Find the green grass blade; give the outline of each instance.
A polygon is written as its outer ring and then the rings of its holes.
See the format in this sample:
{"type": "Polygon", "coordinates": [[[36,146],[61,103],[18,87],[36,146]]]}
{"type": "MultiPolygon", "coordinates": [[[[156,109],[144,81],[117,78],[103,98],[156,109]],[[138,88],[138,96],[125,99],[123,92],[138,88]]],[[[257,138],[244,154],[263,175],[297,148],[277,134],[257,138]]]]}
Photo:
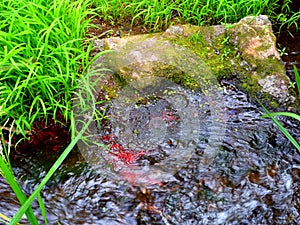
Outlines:
{"type": "MultiPolygon", "coordinates": [[[[271,113],[270,111],[270,115],[274,116],[272,117],[277,116],[286,116],[291,117],[295,119],[300,121],[300,115],[294,114],[296,113],[286,112],[273,112],[271,113]]],[[[270,116],[267,114],[265,114],[261,117],[266,118],[270,116]]]]}
{"type": "MultiPolygon", "coordinates": [[[[3,175],[6,180],[16,195],[21,205],[23,206],[27,200],[27,198],[26,196],[15,179],[14,175],[12,173],[11,169],[6,163],[3,157],[1,155],[0,158],[0,168],[3,175]]],[[[31,207],[29,205],[24,212],[26,215],[30,223],[31,224],[38,225],[38,221],[35,216],[31,207]]]]}
{"type": "MultiPolygon", "coordinates": [[[[79,133],[77,135],[71,142],[64,151],[59,157],[50,169],[44,178],[35,190],[21,207],[11,220],[10,225],[14,225],[18,223],[26,211],[30,206],[39,193],[49,180],[51,177],[71,151],[76,144],[81,138],[84,133],[88,128],[90,124],[94,119],[95,112],[95,108],[93,108],[92,116],[90,118],[79,133]]],[[[92,100],[94,106],[95,101],[93,95],[92,90],[88,88],[88,85],[86,91],[88,91],[92,99],[92,100]]]]}
{"type": "Polygon", "coordinates": [[[291,135],[281,124],[273,115],[272,113],[271,113],[261,104],[262,107],[266,113],[266,116],[272,119],[272,120],[276,125],[279,129],[288,139],[296,148],[300,153],[300,146],[299,144],[291,135]]]}
{"type": "Polygon", "coordinates": [[[38,197],[38,201],[41,212],[44,219],[45,225],[48,225],[47,215],[46,213],[46,209],[42,198],[39,192],[38,197]]]}
{"type": "Polygon", "coordinates": [[[79,140],[88,127],[92,120],[93,119],[91,119],[71,142],[57,160],[46,175],[44,179],[42,180],[40,184],[27,200],[20,208],[16,214],[15,214],[10,223],[10,225],[14,225],[18,223],[22,217],[23,215],[30,206],[36,197],[49,180],[54,173],[62,163],[67,156],[71,151],[75,145],[79,140]]]}
{"type": "Polygon", "coordinates": [[[299,96],[300,94],[300,78],[299,73],[295,65],[294,66],[294,70],[296,83],[298,91],[299,96]]]}

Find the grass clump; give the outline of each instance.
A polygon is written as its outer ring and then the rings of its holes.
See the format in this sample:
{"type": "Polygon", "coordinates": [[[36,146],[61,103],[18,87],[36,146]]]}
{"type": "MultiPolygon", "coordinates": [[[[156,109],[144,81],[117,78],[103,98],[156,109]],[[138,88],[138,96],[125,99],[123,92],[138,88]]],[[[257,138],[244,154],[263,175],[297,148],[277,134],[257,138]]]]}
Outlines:
{"type": "Polygon", "coordinates": [[[94,4],[99,7],[99,16],[112,24],[120,24],[129,19],[131,20],[131,24],[139,24],[149,28],[153,31],[158,31],[167,28],[174,22],[189,23],[196,25],[210,24],[231,23],[239,21],[242,18],[246,16],[263,14],[268,15],[271,20],[274,21],[278,20],[277,12],[283,11],[281,16],[289,10],[290,1],[286,1],[283,7],[279,0],[241,0],[237,1],[233,0],[199,0],[195,1],[189,0],[175,0],[171,1],[165,0],[127,0],[123,1],[117,0],[94,0],[94,4]]]}
{"type": "Polygon", "coordinates": [[[33,1],[25,0],[5,0],[0,3],[0,100],[0,125],[8,120],[15,123],[14,131],[25,135],[31,128],[34,121],[40,118],[56,118],[58,113],[63,114],[66,121],[70,121],[72,108],[71,95],[76,89],[76,80],[80,74],[80,70],[83,72],[88,67],[89,49],[85,51],[86,46],[83,43],[83,37],[89,25],[89,20],[86,18],[94,13],[89,7],[90,2],[85,0],[72,1],[70,0],[37,0],[33,1]]]}
{"type": "Polygon", "coordinates": [[[284,27],[288,29],[289,29],[292,27],[294,27],[297,32],[299,28],[298,26],[300,19],[300,9],[297,10],[299,11],[293,11],[290,6],[292,5],[293,1],[294,0],[285,0],[281,8],[281,12],[277,15],[276,20],[277,23],[280,24],[280,30],[284,27]]]}
{"type": "MultiPolygon", "coordinates": [[[[10,224],[17,224],[25,212],[30,224],[39,224],[30,206],[32,201],[37,197],[46,225],[47,223],[45,207],[40,196],[40,192],[52,175],[63,161],[87,128],[92,119],[85,124],[75,137],[75,125],[72,107],[72,98],[80,98],[77,93],[78,89],[84,89],[85,93],[92,88],[89,82],[78,84],[77,80],[87,76],[87,70],[92,61],[89,60],[92,44],[85,43],[84,38],[89,26],[90,18],[94,15],[94,11],[91,7],[92,2],[88,0],[2,0],[0,4],[0,127],[0,175],[6,179],[19,200],[22,207],[19,212],[11,219],[10,224]],[[28,199],[17,182],[13,174],[9,158],[13,136],[20,133],[26,136],[32,128],[34,122],[39,119],[57,118],[59,114],[64,116],[65,122],[70,122],[73,133],[73,140],[61,155],[47,174],[38,187],[28,199]]],[[[4,214],[0,211],[1,218],[9,219],[4,214]]]]}

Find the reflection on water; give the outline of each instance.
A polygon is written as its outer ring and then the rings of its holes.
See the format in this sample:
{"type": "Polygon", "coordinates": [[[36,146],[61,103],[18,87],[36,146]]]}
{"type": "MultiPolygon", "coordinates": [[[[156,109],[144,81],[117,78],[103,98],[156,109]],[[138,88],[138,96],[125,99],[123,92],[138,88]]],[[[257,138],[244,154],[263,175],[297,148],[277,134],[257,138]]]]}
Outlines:
{"type": "MultiPolygon", "coordinates": [[[[225,92],[225,102],[227,110],[227,127],[225,139],[214,162],[206,167],[201,162],[206,143],[200,141],[188,164],[182,168],[174,175],[174,180],[165,182],[161,185],[151,185],[147,187],[132,186],[125,182],[112,181],[101,174],[93,172],[88,165],[85,165],[79,153],[73,154],[42,192],[49,217],[50,224],[93,224],[179,224],[295,224],[300,224],[300,156],[294,147],[288,142],[271,121],[260,117],[263,112],[254,105],[249,102],[246,95],[227,85],[225,92]]],[[[33,190],[28,188],[39,182],[43,170],[41,166],[34,166],[33,160],[25,160],[21,166],[15,169],[16,174],[22,181],[23,188],[29,192],[33,190]]],[[[1,177],[0,182],[0,212],[11,217],[19,205],[1,177]]],[[[295,137],[300,137],[299,125],[287,120],[282,122],[291,130],[295,137]]]]}

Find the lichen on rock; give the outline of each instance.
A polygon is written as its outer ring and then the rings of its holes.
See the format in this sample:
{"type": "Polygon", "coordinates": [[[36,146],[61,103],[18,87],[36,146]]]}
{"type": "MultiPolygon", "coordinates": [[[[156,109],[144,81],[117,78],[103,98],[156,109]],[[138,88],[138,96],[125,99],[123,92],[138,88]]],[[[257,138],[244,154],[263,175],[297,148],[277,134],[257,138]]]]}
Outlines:
{"type": "Polygon", "coordinates": [[[230,41],[233,45],[237,45],[244,58],[251,57],[258,59],[263,60],[267,58],[272,57],[280,60],[280,55],[276,47],[276,38],[272,31],[272,25],[267,16],[261,15],[256,17],[250,16],[242,19],[227,31],[230,36],[230,41]]]}

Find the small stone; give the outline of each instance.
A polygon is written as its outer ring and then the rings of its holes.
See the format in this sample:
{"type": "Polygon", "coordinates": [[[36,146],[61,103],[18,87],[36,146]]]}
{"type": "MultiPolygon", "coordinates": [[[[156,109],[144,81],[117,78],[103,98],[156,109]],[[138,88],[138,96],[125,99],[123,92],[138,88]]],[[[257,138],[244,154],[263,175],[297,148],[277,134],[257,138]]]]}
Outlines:
{"type": "Polygon", "coordinates": [[[183,27],[177,26],[172,26],[165,31],[167,34],[177,35],[181,35],[180,36],[184,34],[184,30],[183,27]]]}
{"type": "Polygon", "coordinates": [[[104,42],[101,38],[100,40],[94,40],[94,46],[97,47],[98,50],[100,51],[104,51],[104,42]]]}
{"type": "Polygon", "coordinates": [[[279,100],[279,102],[284,102],[288,100],[292,100],[289,95],[288,87],[283,80],[281,80],[275,73],[274,75],[268,76],[265,78],[258,81],[259,85],[263,86],[262,87],[262,92],[266,92],[273,96],[279,100]]]}
{"type": "Polygon", "coordinates": [[[289,53],[291,54],[289,55],[295,56],[299,54],[299,52],[297,51],[293,51],[289,53]]]}

